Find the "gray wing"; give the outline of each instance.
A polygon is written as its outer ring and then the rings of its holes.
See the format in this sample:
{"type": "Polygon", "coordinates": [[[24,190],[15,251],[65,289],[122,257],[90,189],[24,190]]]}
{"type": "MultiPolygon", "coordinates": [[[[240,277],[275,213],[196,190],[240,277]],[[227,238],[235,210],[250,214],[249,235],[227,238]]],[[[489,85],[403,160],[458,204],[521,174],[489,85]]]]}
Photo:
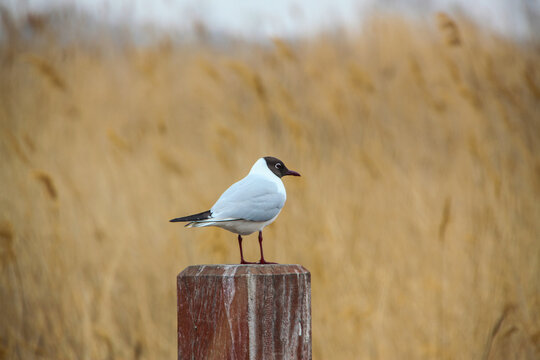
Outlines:
{"type": "Polygon", "coordinates": [[[212,217],[217,220],[222,219],[242,219],[252,221],[267,221],[277,216],[286,201],[286,195],[279,191],[278,185],[271,181],[263,177],[252,174],[234,184],[225,191],[211,209],[212,217]]]}

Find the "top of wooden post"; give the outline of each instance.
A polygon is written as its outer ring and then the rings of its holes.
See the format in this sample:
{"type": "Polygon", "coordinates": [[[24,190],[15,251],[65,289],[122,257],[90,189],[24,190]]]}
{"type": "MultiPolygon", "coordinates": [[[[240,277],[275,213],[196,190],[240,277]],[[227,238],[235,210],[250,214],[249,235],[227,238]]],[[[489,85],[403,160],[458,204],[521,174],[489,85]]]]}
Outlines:
{"type": "Polygon", "coordinates": [[[234,276],[232,277],[253,275],[257,276],[274,275],[307,274],[309,274],[308,270],[302,266],[297,264],[266,264],[268,265],[250,264],[245,265],[239,264],[216,264],[214,265],[193,265],[188,267],[179,274],[179,277],[208,276],[234,276]]]}

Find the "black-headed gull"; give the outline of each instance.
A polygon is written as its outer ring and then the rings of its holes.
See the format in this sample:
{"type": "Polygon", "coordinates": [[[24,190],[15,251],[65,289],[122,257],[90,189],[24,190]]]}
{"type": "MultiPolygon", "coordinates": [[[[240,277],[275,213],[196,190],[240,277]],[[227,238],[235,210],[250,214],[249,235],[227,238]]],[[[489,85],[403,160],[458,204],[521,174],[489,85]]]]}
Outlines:
{"type": "Polygon", "coordinates": [[[173,219],[169,222],[188,222],[185,227],[194,227],[217,226],[237,234],[240,251],[241,264],[252,264],[244,260],[242,248],[242,235],[248,235],[256,231],[259,232],[260,257],[259,264],[269,264],[264,258],[262,244],[263,239],[262,234],[263,228],[273,222],[279,214],[286,201],[286,192],[281,178],[288,175],[301,176],[297,172],[289,170],[282,161],[274,157],[264,157],[257,160],[246,177],[235,183],[224,192],[210,210],[188,216],[173,219]]]}

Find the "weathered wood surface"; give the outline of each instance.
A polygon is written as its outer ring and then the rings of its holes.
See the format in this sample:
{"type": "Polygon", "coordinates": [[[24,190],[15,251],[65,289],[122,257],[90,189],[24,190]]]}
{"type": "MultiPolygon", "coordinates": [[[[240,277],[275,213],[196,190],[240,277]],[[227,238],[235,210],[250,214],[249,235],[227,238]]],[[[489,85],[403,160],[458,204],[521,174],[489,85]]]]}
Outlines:
{"type": "Polygon", "coordinates": [[[311,359],[311,281],[309,271],[299,265],[277,265],[197,265],[186,268],[177,278],[178,304],[178,360],[221,359],[311,359]]]}

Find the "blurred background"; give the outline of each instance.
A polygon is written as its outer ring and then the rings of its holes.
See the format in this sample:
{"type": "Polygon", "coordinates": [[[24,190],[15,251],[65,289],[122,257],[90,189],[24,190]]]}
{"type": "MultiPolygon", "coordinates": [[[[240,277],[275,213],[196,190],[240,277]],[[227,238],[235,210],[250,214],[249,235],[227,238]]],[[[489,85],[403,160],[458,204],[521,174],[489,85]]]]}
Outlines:
{"type": "MultiPolygon", "coordinates": [[[[540,8],[538,1],[389,1],[254,2],[246,1],[5,1],[0,3],[0,359],[176,359],[176,275],[190,264],[239,263],[236,235],[219,229],[186,229],[167,220],[207,209],[230,184],[244,176],[257,158],[271,154],[304,176],[284,179],[289,199],[278,220],[265,230],[265,254],[270,261],[302,264],[312,272],[313,359],[539,359],[540,355],[540,8]]],[[[247,260],[258,260],[256,234],[243,241],[247,260]]]]}

